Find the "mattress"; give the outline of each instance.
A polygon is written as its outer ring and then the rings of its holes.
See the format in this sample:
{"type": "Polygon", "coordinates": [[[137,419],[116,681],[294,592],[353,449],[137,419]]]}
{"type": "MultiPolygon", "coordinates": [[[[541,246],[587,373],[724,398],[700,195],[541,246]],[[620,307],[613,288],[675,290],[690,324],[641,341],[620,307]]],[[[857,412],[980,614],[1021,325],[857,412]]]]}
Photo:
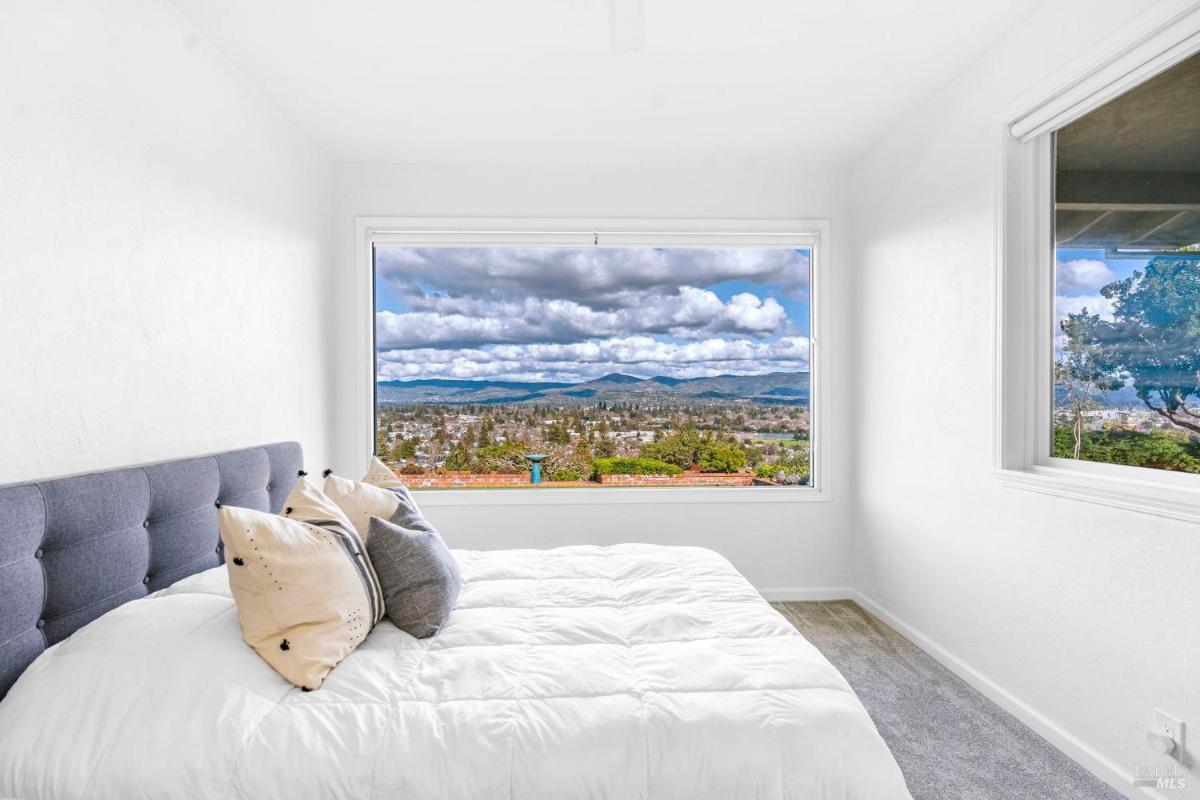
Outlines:
{"type": "Polygon", "coordinates": [[[725,558],[705,549],[627,545],[512,551],[454,551],[466,579],[458,606],[438,636],[418,641],[383,620],[317,692],[301,693],[277,675],[242,641],[224,567],[208,570],[106,614],[41,654],[0,704],[0,798],[156,798],[406,798],[679,798],[910,799],[899,769],[857,697],[836,669],[761,598],[725,558]]]}

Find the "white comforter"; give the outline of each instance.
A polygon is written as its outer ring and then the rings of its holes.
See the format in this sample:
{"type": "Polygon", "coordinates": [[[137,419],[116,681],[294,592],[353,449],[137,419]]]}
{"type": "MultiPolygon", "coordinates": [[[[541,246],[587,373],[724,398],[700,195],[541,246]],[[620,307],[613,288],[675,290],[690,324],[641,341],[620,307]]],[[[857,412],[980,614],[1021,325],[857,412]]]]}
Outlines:
{"type": "Polygon", "coordinates": [[[0,705],[0,797],[111,800],[198,798],[400,798],[654,798],[776,798],[897,800],[909,797],[898,767],[856,696],[831,664],[766,603],[723,557],[703,549],[631,545],[531,551],[456,552],[466,580],[459,606],[440,635],[417,641],[384,621],[315,693],[301,693],[275,674],[242,640],[223,567],[202,574],[114,610],[41,655],[0,705]]]}

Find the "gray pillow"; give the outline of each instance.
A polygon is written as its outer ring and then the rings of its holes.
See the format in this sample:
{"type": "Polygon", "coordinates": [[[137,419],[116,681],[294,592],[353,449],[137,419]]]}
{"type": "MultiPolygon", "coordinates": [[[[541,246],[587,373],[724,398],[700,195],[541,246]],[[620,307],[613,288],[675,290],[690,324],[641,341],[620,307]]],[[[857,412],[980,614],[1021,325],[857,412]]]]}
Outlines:
{"type": "Polygon", "coordinates": [[[458,564],[440,536],[418,513],[419,521],[414,518],[412,528],[377,517],[371,517],[368,530],[367,549],[382,589],[386,614],[395,626],[417,638],[425,638],[436,634],[444,625],[455,605],[462,586],[462,579],[458,564]]]}

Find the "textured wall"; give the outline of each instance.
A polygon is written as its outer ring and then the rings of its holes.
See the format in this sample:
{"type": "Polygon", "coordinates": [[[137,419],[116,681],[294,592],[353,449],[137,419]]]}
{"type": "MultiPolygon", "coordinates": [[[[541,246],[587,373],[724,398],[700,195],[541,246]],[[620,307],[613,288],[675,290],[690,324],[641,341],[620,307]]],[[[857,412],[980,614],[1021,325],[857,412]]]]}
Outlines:
{"type": "MultiPolygon", "coordinates": [[[[857,588],[1039,713],[1112,768],[1130,774],[1138,764],[1170,764],[1150,751],[1143,738],[1147,713],[1158,705],[1200,726],[1200,531],[1185,523],[1003,488],[992,474],[992,302],[999,109],[1086,48],[1109,34],[1149,2],[1051,2],[902,126],[857,167],[854,186],[858,312],[856,367],[858,509],[855,554],[857,588]]],[[[1191,789],[1170,796],[1200,798],[1200,782],[1193,777],[1191,789]]]]}
{"type": "Polygon", "coordinates": [[[329,452],[326,345],[332,325],[326,304],[330,171],[326,158],[162,0],[59,1],[0,4],[0,456],[0,483],[298,438],[318,465],[329,452]]]}

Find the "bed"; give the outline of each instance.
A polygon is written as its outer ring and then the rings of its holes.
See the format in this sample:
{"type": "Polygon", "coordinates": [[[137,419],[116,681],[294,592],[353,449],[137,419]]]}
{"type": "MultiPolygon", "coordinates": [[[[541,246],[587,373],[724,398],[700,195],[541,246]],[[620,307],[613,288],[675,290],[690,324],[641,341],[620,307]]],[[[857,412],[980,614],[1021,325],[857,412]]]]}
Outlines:
{"type": "Polygon", "coordinates": [[[0,509],[11,522],[0,543],[0,734],[0,797],[7,798],[573,798],[873,798],[910,798],[899,769],[851,688],[821,654],[773,610],[723,557],[704,549],[635,545],[499,551],[454,551],[466,580],[458,606],[438,636],[417,641],[384,620],[318,691],[303,693],[280,678],[243,643],[218,544],[214,506],[221,501],[277,509],[300,471],[298,445],[286,443],[200,459],[39,484],[0,488],[0,509]]]}

